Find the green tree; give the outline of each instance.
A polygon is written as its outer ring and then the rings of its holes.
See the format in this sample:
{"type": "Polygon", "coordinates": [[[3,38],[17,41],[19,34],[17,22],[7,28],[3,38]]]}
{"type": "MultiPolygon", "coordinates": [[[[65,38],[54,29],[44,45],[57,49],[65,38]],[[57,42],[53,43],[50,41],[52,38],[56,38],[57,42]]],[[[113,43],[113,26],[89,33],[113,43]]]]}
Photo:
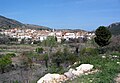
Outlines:
{"type": "Polygon", "coordinates": [[[48,54],[45,54],[44,57],[45,64],[48,69],[48,61],[49,59],[48,54]]]}
{"type": "Polygon", "coordinates": [[[63,60],[64,62],[63,57],[64,59],[63,54],[63,53],[59,51],[58,51],[54,54],[53,54],[52,58],[52,62],[55,63],[56,63],[57,67],[60,67],[60,65],[62,62],[63,60]]]}
{"type": "Polygon", "coordinates": [[[50,47],[55,46],[57,42],[57,38],[53,36],[48,36],[46,40],[43,41],[43,43],[45,46],[49,46],[50,47]]]}
{"type": "Polygon", "coordinates": [[[94,38],[96,43],[101,47],[108,45],[110,42],[109,41],[111,37],[111,32],[106,28],[108,27],[101,26],[99,28],[98,26],[98,30],[97,28],[95,32],[96,37],[94,38]]]}
{"type": "Polygon", "coordinates": [[[25,38],[23,38],[22,40],[21,38],[20,44],[25,44],[25,38]]]}
{"type": "Polygon", "coordinates": [[[11,58],[8,56],[2,56],[4,57],[0,58],[0,68],[2,73],[4,73],[5,68],[11,64],[12,62],[11,58]]]}
{"type": "Polygon", "coordinates": [[[14,53],[7,53],[6,56],[11,57],[11,58],[16,56],[16,54],[14,53]]]}
{"type": "Polygon", "coordinates": [[[43,53],[43,49],[44,50],[41,46],[41,48],[36,48],[36,52],[39,53],[43,53]]]}
{"type": "Polygon", "coordinates": [[[46,40],[43,41],[43,44],[45,44],[45,46],[48,46],[48,55],[50,63],[51,63],[50,54],[52,51],[53,45],[54,47],[57,43],[57,38],[54,36],[48,36],[46,40]]]}

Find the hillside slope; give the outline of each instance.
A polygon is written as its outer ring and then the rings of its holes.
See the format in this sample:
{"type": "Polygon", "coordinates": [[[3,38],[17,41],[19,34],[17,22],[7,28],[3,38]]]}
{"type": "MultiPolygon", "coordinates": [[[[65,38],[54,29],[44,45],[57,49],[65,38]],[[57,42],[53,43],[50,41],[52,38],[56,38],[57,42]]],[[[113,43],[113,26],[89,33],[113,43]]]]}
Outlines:
{"type": "Polygon", "coordinates": [[[13,28],[17,27],[21,27],[25,25],[15,20],[11,19],[5,17],[0,15],[0,28],[5,29],[13,28]]]}
{"type": "Polygon", "coordinates": [[[5,17],[0,15],[0,29],[4,29],[17,28],[27,28],[39,30],[45,29],[43,30],[50,30],[50,28],[43,26],[36,25],[30,24],[24,24],[18,21],[5,17]]]}
{"type": "Polygon", "coordinates": [[[114,23],[108,26],[108,28],[111,32],[113,35],[120,35],[120,22],[116,22],[118,23],[114,23]]]}

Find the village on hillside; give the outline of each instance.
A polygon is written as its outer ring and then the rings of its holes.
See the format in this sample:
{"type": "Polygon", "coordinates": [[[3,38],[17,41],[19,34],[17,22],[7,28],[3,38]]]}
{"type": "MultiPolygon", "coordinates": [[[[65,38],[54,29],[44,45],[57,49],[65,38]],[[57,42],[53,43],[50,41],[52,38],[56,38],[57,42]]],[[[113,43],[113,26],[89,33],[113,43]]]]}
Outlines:
{"type": "Polygon", "coordinates": [[[67,40],[65,41],[69,41],[71,39],[81,39],[85,38],[90,39],[95,36],[95,33],[94,32],[80,31],[76,31],[78,32],[63,30],[65,31],[59,30],[59,31],[52,29],[54,30],[41,30],[27,29],[15,28],[13,29],[3,30],[2,29],[0,33],[10,37],[13,38],[17,38],[19,42],[23,39],[27,40],[30,39],[33,41],[41,41],[42,43],[42,41],[47,39],[48,36],[53,36],[57,38],[57,42],[61,43],[62,39],[67,40]]]}

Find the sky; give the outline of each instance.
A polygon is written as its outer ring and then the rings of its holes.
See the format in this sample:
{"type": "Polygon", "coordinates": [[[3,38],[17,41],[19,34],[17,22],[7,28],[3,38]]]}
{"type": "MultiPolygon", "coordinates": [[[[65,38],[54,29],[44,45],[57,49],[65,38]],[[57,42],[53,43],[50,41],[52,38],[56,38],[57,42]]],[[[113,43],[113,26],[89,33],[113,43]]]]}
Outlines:
{"type": "Polygon", "coordinates": [[[107,26],[111,24],[111,23],[120,22],[120,0],[0,0],[0,15],[2,15],[6,17],[14,19],[26,24],[33,24],[45,26],[52,28],[59,29],[80,29],[87,30],[89,31],[94,30],[100,26],[107,26]]]}

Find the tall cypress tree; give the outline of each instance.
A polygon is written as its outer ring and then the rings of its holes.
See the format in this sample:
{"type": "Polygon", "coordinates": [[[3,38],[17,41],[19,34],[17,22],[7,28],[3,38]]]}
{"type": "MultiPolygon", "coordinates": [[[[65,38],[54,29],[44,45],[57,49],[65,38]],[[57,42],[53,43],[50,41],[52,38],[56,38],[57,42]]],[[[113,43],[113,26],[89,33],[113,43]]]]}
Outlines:
{"type": "Polygon", "coordinates": [[[101,26],[99,28],[98,26],[98,30],[97,28],[95,32],[96,37],[94,38],[96,43],[101,47],[102,47],[107,45],[111,42],[109,41],[111,37],[111,32],[106,28],[108,27],[101,26]]]}

